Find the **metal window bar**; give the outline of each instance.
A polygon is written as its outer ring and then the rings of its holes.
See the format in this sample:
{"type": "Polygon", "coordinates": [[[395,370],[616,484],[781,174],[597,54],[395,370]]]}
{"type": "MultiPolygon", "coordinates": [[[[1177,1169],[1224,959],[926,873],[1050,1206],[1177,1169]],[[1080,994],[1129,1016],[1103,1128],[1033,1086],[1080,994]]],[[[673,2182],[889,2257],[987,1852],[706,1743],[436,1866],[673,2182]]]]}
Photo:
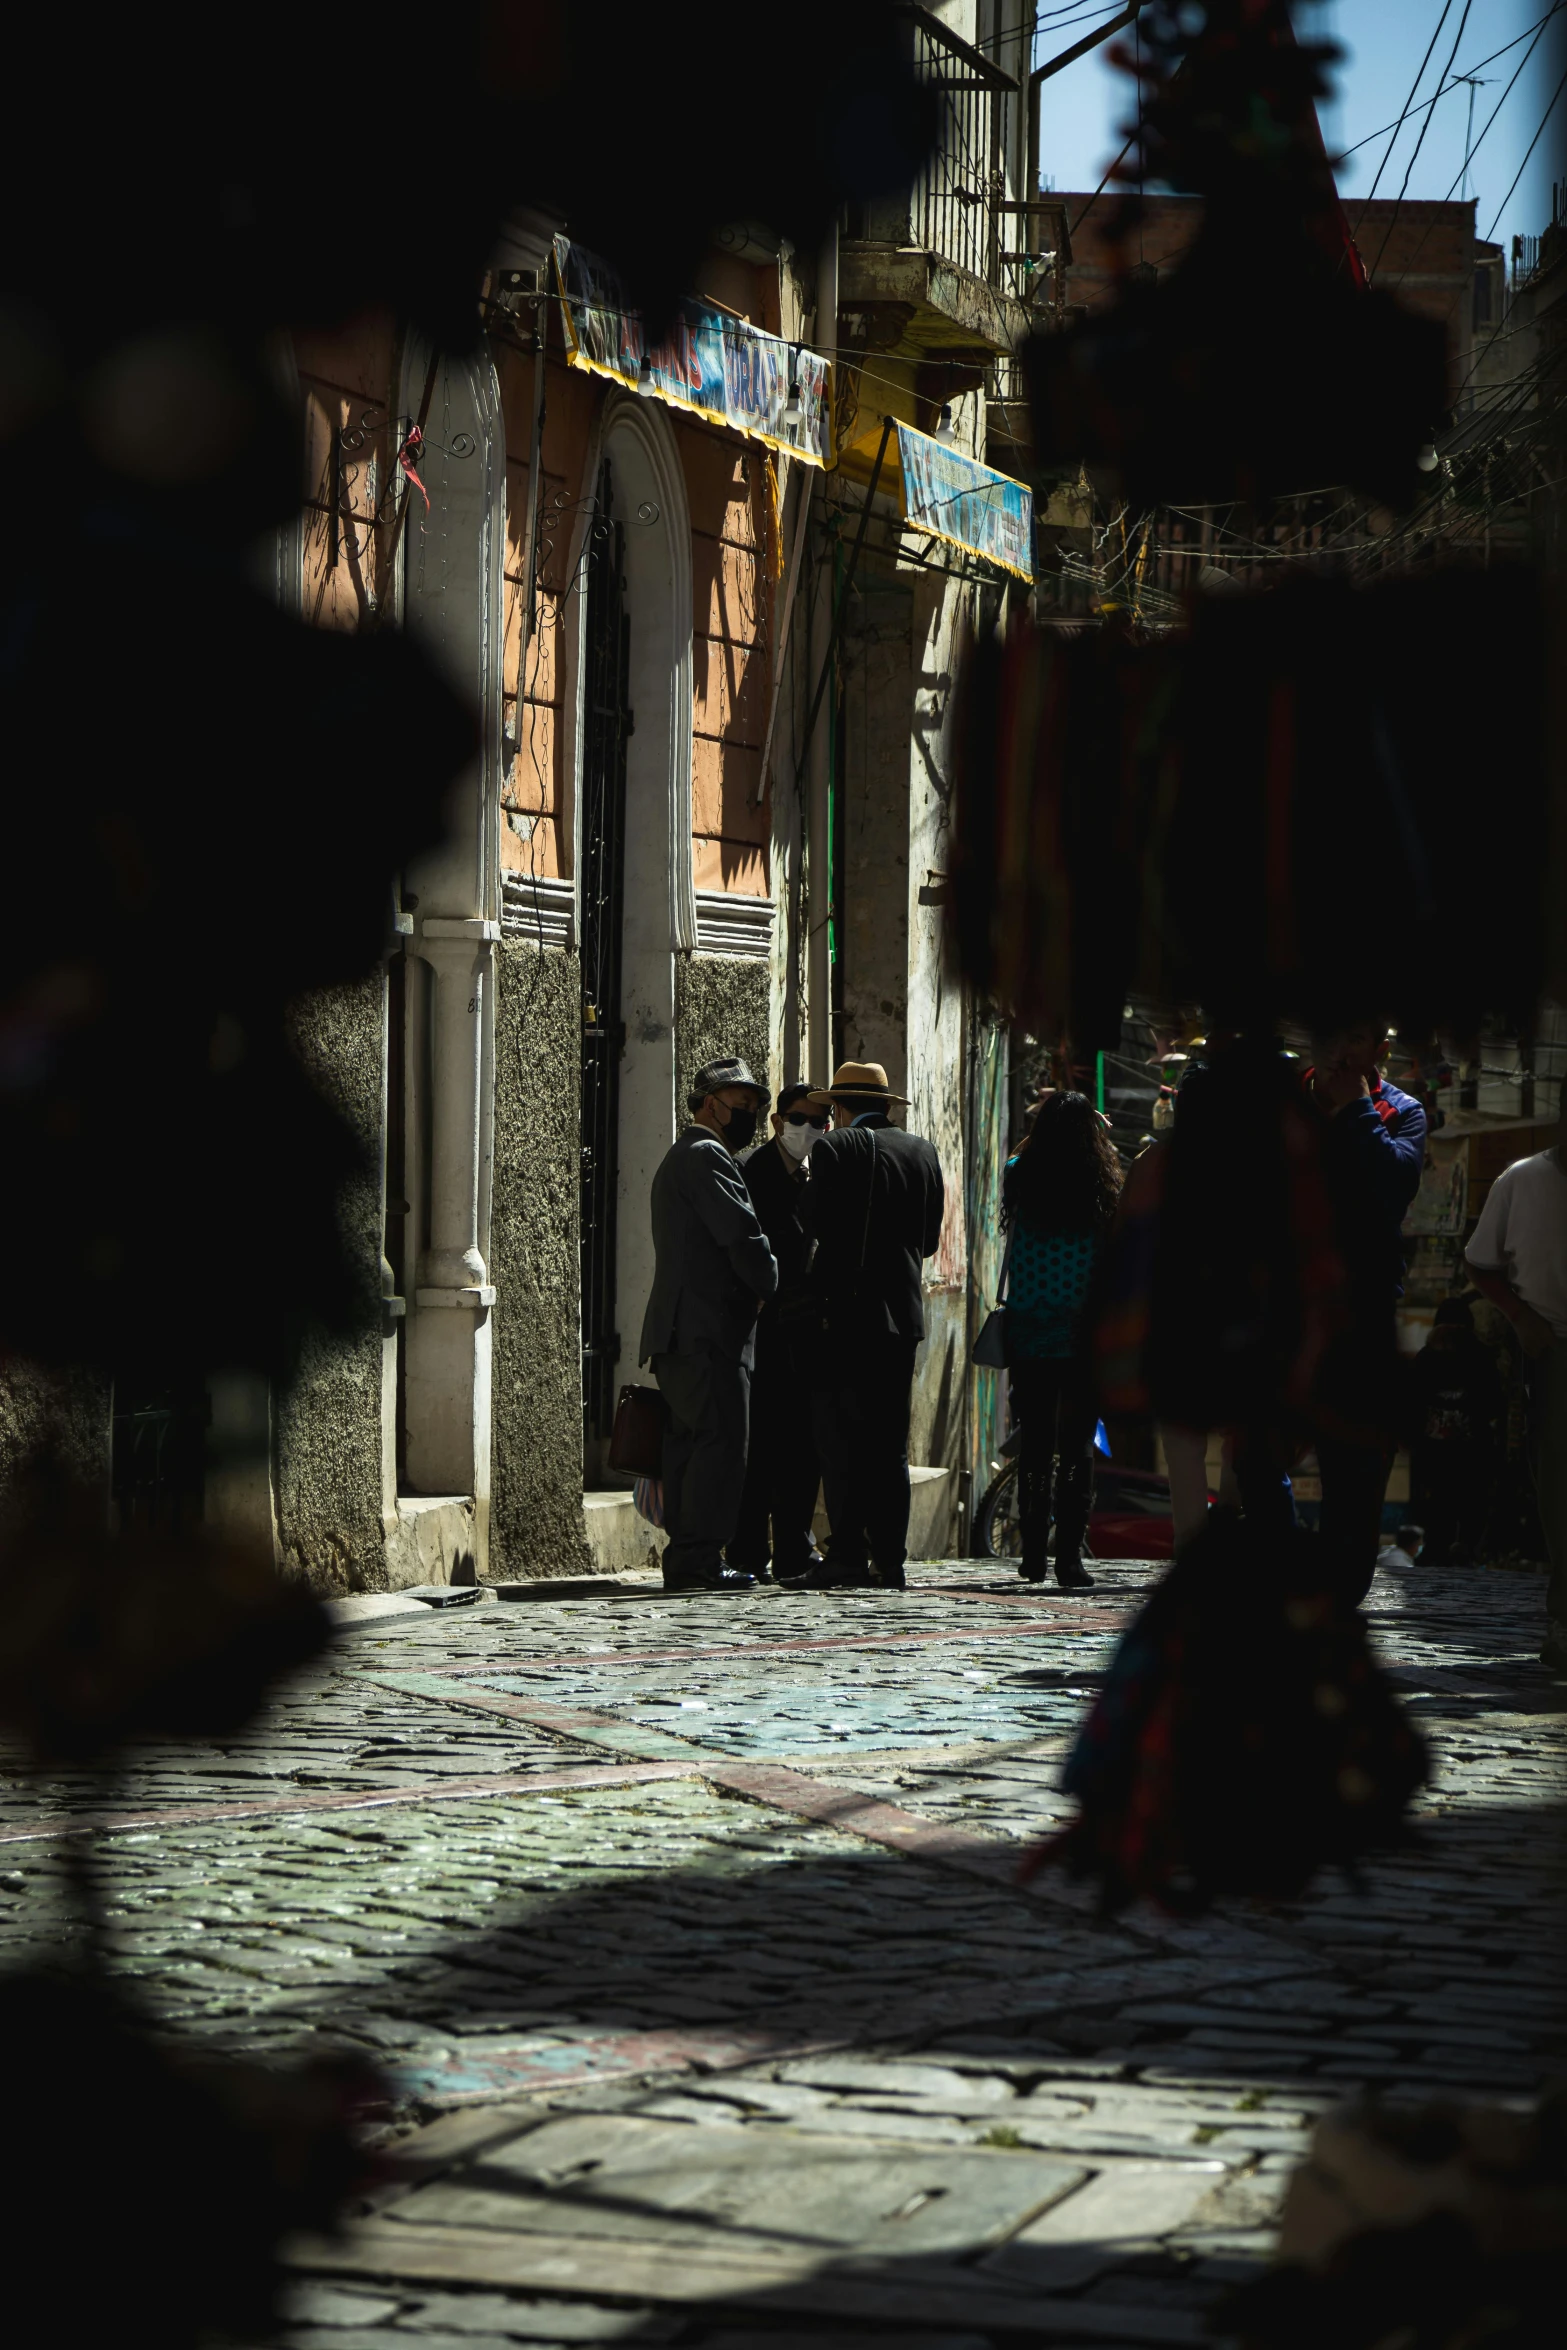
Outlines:
{"type": "Polygon", "coordinates": [[[207,1430],[211,1415],[210,1401],[201,1375],[129,1370],[116,1375],[112,1415],[111,1486],[121,1532],[173,1534],[200,1522],[204,1513],[207,1430]]]}
{"type": "Polygon", "coordinates": [[[911,242],[994,284],[999,267],[998,203],[1006,194],[1001,162],[1005,97],[1018,89],[1015,81],[950,31],[924,7],[905,7],[916,77],[940,93],[940,130],[930,161],[910,192],[911,242]]]}

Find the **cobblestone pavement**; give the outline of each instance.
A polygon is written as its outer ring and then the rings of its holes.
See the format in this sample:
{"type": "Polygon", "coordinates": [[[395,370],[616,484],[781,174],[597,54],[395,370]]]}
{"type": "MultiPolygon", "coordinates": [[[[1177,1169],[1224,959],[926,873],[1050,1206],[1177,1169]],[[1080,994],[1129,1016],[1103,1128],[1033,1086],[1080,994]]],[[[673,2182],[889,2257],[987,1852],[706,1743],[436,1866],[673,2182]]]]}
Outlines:
{"type": "Polygon", "coordinates": [[[337,2244],[299,2246],[289,2350],[593,2341],[673,2342],[713,2350],[1198,2341],[1214,2299],[1265,2258],[1277,2199],[1313,2114],[1351,2088],[1527,2097],[1557,2062],[1562,1929],[1558,1831],[1567,1693],[1536,1664],[1542,1583],[1478,1570],[1380,1576],[1368,1608],[1378,1648],[1432,1741],[1437,1767],[1416,1842],[1353,1889],[1325,1877],[1307,1899],[1179,1925],[1145,1912],[1106,1928],[1078,1893],[1044,1879],[1015,1888],[1017,1845],[1064,1815],[1055,1784],[1069,1735],[1153,1569],[1112,1565],[1086,1602],[1034,1590],[988,1565],[918,1566],[906,1596],[666,1598],[657,1587],[365,1622],[227,1748],[137,1753],[116,1782],[0,1783],[0,1956],[55,1954],[73,1936],[64,1835],[94,1834],[114,1965],[182,2036],[280,2058],[332,2044],[375,2050],[387,2073],[395,2178],[337,2244]]]}

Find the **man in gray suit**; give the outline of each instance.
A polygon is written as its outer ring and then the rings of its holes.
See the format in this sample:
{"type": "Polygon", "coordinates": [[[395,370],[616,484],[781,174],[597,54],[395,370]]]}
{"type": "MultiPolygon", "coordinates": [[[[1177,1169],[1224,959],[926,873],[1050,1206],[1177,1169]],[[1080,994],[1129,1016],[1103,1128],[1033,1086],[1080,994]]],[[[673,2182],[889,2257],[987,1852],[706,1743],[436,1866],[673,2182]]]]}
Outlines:
{"type": "Polygon", "coordinates": [[[651,1364],[670,1414],[663,1447],[666,1589],[723,1591],[755,1588],[755,1576],[724,1566],[721,1552],[736,1530],[744,1482],[755,1321],[761,1304],[776,1291],[779,1270],[734,1157],[754,1139],[758,1113],[770,1099],[741,1059],[712,1062],[697,1074],[687,1101],[695,1119],[662,1160],[651,1189],[656,1273],[641,1338],[640,1361],[651,1364]]]}

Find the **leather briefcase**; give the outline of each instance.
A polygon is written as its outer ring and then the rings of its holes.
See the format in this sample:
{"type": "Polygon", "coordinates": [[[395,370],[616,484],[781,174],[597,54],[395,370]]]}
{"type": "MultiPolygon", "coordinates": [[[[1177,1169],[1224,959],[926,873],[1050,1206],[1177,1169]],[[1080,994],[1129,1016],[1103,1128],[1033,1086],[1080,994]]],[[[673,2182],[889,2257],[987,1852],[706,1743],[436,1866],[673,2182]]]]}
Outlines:
{"type": "Polygon", "coordinates": [[[659,1478],[662,1474],[662,1444],[669,1417],[668,1407],[658,1389],[629,1384],[621,1388],[607,1456],[607,1466],[615,1473],[635,1477],[659,1478]]]}

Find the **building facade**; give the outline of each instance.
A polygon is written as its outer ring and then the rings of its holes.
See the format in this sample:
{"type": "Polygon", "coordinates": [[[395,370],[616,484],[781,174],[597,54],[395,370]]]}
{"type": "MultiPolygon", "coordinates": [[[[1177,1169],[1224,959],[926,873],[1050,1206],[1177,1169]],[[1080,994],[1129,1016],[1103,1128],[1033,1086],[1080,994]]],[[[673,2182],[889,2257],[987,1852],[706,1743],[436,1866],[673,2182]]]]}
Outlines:
{"type": "Polygon", "coordinates": [[[967,1362],[975,1305],[992,1276],[1005,1102],[1005,1036],[947,974],[942,911],[950,785],[945,723],[959,638],[1027,589],[1027,558],[1005,569],[984,530],[929,512],[929,466],[958,466],[965,497],[1018,502],[986,464],[986,429],[1028,321],[1034,216],[1026,205],[1026,10],[974,1],[908,17],[918,68],[940,89],[944,133],[927,175],[906,199],[844,219],[822,252],[801,256],[755,225],[720,232],[692,289],[692,313],[738,343],[755,330],[822,401],[821,435],[716,410],[627,360],[637,329],[613,318],[612,257],[576,256],[565,224],[530,215],[512,222],[485,292],[485,334],[471,358],[435,357],[387,321],[297,344],[292,356],[309,431],[306,506],[278,549],[278,594],[315,626],[415,631],[479,711],[481,751],[453,801],[449,839],[397,881],[382,967],[357,989],[297,1007],[298,1049],[371,1146],[383,1196],[356,1209],[355,1244],[374,1252],[384,1304],[379,1331],[310,1354],[293,1394],[272,1399],[272,1510],[283,1560],[324,1590],[575,1573],[646,1560],[652,1539],[603,1463],[618,1387],[641,1376],[635,1350],[651,1274],[650,1177],[681,1123],[690,1074],[716,1052],[742,1052],[773,1086],[850,1057],[882,1060],[949,1175],[948,1222],[932,1265],[912,1446],[922,1547],[946,1550],[962,1539],[962,1502],[994,1439],[994,1379],[967,1362]]]}
{"type": "MultiPolygon", "coordinates": [[[[271,592],[311,628],[416,635],[477,716],[476,755],[450,797],[444,839],[388,882],[384,955],[361,979],[291,1006],[293,1046],[363,1143],[363,1170],[341,1202],[345,1233],[381,1308],[354,1338],[312,1337],[288,1390],[198,1368],[180,1395],[114,1393],[114,1458],[145,1459],[178,1422],[186,1509],[267,1535],[285,1568],[325,1593],[575,1574],[646,1561],[655,1540],[604,1463],[618,1388],[641,1377],[636,1347],[651,1276],[650,1178],[682,1123],[692,1073],[716,1053],[741,1052],[773,1088],[851,1057],[881,1061],[943,1159],[949,1195],[914,1403],[915,1549],[951,1552],[997,1440],[998,1380],[968,1361],[999,1265],[997,1215],[1008,1103],[1006,1030],[953,979],[945,948],[950,698],[961,638],[1030,593],[1030,494],[987,445],[1020,411],[1015,351],[1052,276],[1028,158],[1029,11],[1013,0],[956,0],[903,14],[915,67],[937,92],[941,138],[910,193],[845,215],[819,252],[797,253],[758,223],[718,230],[679,318],[647,326],[614,285],[614,256],[579,253],[566,222],[531,213],[511,220],[482,293],[483,331],[468,355],[437,354],[390,316],[296,337],[277,362],[306,428],[304,500],[267,559],[271,592]]],[[[376,777],[364,776],[366,857],[376,856],[376,777]]]]}

